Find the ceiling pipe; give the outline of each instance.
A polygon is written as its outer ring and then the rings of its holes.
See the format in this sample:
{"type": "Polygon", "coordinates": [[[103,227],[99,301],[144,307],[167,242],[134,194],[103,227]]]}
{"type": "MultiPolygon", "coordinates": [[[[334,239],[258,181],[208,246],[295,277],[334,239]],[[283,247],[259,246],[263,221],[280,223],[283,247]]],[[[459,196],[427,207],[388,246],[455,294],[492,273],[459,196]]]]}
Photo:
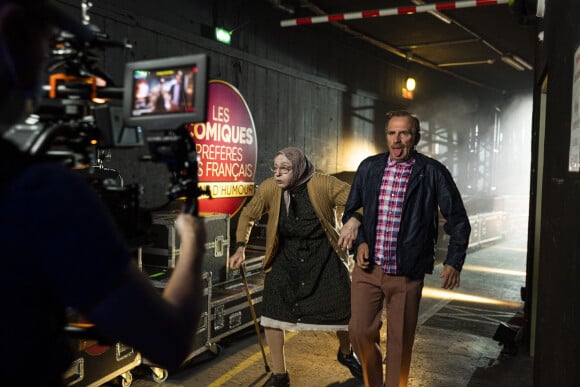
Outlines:
{"type": "MultiPolygon", "coordinates": [[[[446,24],[451,24],[452,22],[451,18],[441,12],[436,10],[431,10],[433,11],[426,11],[433,16],[446,24]]],[[[416,5],[422,5],[426,3],[422,0],[411,0],[412,3],[416,5]]]]}
{"type": "Polygon", "coordinates": [[[526,61],[520,57],[516,55],[512,54],[511,57],[517,62],[521,65],[528,70],[533,70],[533,66],[526,61]]]}
{"type": "Polygon", "coordinates": [[[406,45],[399,45],[398,48],[400,49],[409,50],[419,48],[429,47],[446,46],[479,42],[482,40],[475,38],[471,38],[469,39],[452,40],[444,41],[433,42],[423,43],[417,43],[406,45]]]}
{"type": "MultiPolygon", "coordinates": [[[[462,29],[466,32],[474,37],[478,41],[485,45],[493,51],[497,53],[501,58],[505,54],[490,43],[484,39],[478,34],[473,31],[456,20],[446,16],[451,23],[452,23],[462,29]]],[[[419,5],[425,4],[424,0],[411,0],[412,3],[419,5]]]]}
{"type": "MultiPolygon", "coordinates": [[[[357,31],[341,23],[335,22],[331,22],[330,24],[346,33],[397,56],[409,60],[408,55],[408,50],[402,50],[399,48],[357,31]]],[[[496,88],[468,78],[446,69],[433,62],[416,55],[413,55],[411,60],[425,67],[430,68],[470,84],[502,94],[505,94],[505,90],[496,88]]],[[[302,7],[317,15],[328,15],[326,12],[313,3],[308,1],[304,1],[300,3],[302,7]]],[[[453,20],[451,21],[455,24],[459,24],[453,20]]],[[[477,40],[482,40],[479,36],[477,40]]]]}
{"type": "Polygon", "coordinates": [[[496,60],[492,59],[488,59],[484,60],[470,61],[457,62],[443,63],[439,63],[438,66],[443,67],[449,67],[464,66],[473,65],[490,64],[494,64],[496,60]]]}
{"type": "MultiPolygon", "coordinates": [[[[409,49],[427,46],[431,46],[457,44],[475,42],[480,42],[497,54],[504,63],[509,64],[503,58],[509,56],[497,48],[477,33],[473,31],[456,20],[442,14],[455,25],[474,37],[471,39],[456,41],[427,43],[403,46],[396,47],[364,34],[336,21],[331,21],[331,24],[347,33],[398,56],[408,58],[409,49]]],[[[474,85],[505,94],[505,90],[492,87],[445,69],[444,67],[460,66],[464,63],[465,65],[480,64],[491,64],[495,63],[495,59],[488,59],[479,61],[439,64],[430,61],[419,56],[413,55],[413,61],[426,67],[431,68],[474,85]]],[[[430,4],[425,5],[424,0],[409,0],[420,8],[421,12],[434,13],[440,14],[439,9],[449,9],[500,4],[508,4],[510,0],[478,0],[475,6],[473,1],[464,1],[430,4]],[[431,9],[434,5],[435,10],[431,9]]],[[[309,9],[313,13],[322,17],[330,18],[334,15],[329,15],[316,5],[306,0],[301,0],[301,7],[309,9]]],[[[517,55],[508,55],[512,58],[521,66],[528,70],[533,70],[532,66],[517,55]]],[[[396,9],[400,14],[407,13],[419,13],[417,12],[411,12],[413,8],[417,9],[417,7],[400,7],[396,9]]],[[[446,23],[447,21],[442,19],[437,15],[433,15],[446,23]]],[[[311,18],[301,18],[304,19],[313,19],[311,18]]],[[[355,12],[351,14],[359,14],[355,12]]],[[[281,24],[285,22],[284,19],[281,24]]]]}
{"type": "MultiPolygon", "coordinates": [[[[475,32],[462,24],[456,20],[449,18],[453,24],[464,30],[464,31],[473,36],[475,40],[480,42],[485,45],[497,54],[503,62],[515,69],[519,71],[529,70],[529,71],[533,70],[533,66],[524,60],[520,57],[516,55],[505,53],[500,50],[486,40],[480,35],[475,32]]],[[[423,4],[426,3],[422,0],[410,0],[415,4],[423,4]]],[[[439,66],[444,66],[444,64],[439,64],[439,66]]]]}
{"type": "Polygon", "coordinates": [[[271,3],[274,8],[281,10],[290,14],[294,14],[296,12],[295,11],[294,7],[284,4],[283,0],[266,0],[270,3],[271,3]]]}
{"type": "Polygon", "coordinates": [[[524,71],[525,69],[525,67],[511,56],[507,55],[505,55],[501,57],[501,59],[502,61],[516,70],[520,71],[524,71]]]}

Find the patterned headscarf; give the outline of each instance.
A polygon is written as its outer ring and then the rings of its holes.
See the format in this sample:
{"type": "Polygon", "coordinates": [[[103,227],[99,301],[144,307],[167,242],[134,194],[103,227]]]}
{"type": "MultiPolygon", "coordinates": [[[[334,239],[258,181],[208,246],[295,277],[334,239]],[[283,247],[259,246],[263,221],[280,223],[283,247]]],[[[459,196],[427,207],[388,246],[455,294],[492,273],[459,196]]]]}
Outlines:
{"type": "Polygon", "coordinates": [[[284,155],[291,162],[293,174],[293,178],[287,188],[288,191],[307,182],[314,175],[315,167],[299,148],[293,147],[287,147],[277,152],[277,155],[284,155]]]}

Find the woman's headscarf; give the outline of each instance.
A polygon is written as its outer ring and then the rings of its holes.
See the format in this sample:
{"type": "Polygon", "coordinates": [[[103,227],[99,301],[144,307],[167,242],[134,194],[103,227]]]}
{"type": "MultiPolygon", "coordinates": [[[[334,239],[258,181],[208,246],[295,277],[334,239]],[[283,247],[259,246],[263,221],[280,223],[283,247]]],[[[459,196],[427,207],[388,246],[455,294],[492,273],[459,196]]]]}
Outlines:
{"type": "Polygon", "coordinates": [[[287,213],[288,213],[291,200],[289,192],[294,188],[306,183],[314,174],[315,170],[314,166],[299,148],[293,147],[286,147],[278,152],[277,155],[284,155],[291,163],[293,173],[293,177],[288,186],[284,191],[283,196],[287,213]]]}
{"type": "Polygon", "coordinates": [[[293,177],[286,190],[290,190],[307,182],[313,175],[315,171],[315,167],[299,148],[293,147],[286,147],[279,151],[276,155],[284,155],[291,163],[293,173],[293,177]]]}

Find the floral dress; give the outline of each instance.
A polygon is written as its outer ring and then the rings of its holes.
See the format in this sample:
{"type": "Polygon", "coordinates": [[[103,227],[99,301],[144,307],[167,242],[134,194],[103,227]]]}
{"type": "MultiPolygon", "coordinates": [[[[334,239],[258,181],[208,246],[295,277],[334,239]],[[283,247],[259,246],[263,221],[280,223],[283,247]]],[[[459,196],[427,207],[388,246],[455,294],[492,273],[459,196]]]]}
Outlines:
{"type": "Polygon", "coordinates": [[[272,265],[272,269],[265,277],[262,311],[262,325],[284,329],[337,330],[346,330],[350,316],[350,279],[347,267],[334,251],[310,202],[306,183],[292,190],[288,213],[283,203],[281,210],[278,227],[280,247],[272,265]]]}

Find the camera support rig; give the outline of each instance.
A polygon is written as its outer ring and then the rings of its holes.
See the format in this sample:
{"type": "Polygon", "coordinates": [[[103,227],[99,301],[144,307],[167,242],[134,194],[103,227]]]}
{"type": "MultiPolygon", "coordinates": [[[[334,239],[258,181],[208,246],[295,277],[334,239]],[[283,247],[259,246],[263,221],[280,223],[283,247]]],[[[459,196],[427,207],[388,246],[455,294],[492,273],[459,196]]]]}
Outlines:
{"type": "MultiPolygon", "coordinates": [[[[132,85],[117,87],[111,77],[98,66],[99,56],[95,53],[97,49],[114,48],[132,49],[131,45],[126,42],[113,41],[90,22],[88,13],[92,3],[82,0],[83,23],[95,34],[93,39],[83,41],[63,30],[56,39],[51,55],[48,70],[48,86],[43,87],[44,95],[35,113],[6,132],[6,137],[18,145],[21,150],[40,159],[57,161],[84,174],[107,206],[131,245],[138,245],[150,223],[150,210],[141,211],[139,200],[143,188],[136,184],[125,186],[122,177],[113,185],[101,178],[102,166],[102,150],[118,147],[141,146],[147,141],[150,152],[149,160],[166,164],[171,175],[169,187],[166,193],[169,201],[185,197],[186,211],[198,216],[197,198],[202,195],[209,195],[209,189],[199,189],[198,183],[197,155],[193,139],[184,124],[172,130],[154,131],[145,125],[125,127],[123,112],[124,94],[133,93],[132,85]],[[125,130],[132,131],[135,135],[131,141],[122,141],[126,136],[125,130]],[[120,121],[113,123],[113,115],[120,121]]],[[[152,123],[161,123],[161,127],[174,128],[176,123],[166,124],[166,117],[153,117],[152,123]]],[[[204,71],[199,82],[207,82],[204,71]]],[[[205,112],[205,106],[200,106],[199,111],[205,112]]]]}
{"type": "Polygon", "coordinates": [[[158,135],[147,137],[147,141],[151,156],[151,161],[158,162],[162,162],[166,164],[171,174],[171,183],[166,195],[170,201],[183,197],[185,198],[185,205],[184,212],[189,213],[195,216],[199,215],[197,199],[203,195],[210,196],[210,191],[208,187],[201,189],[198,185],[198,157],[193,139],[185,125],[183,125],[170,133],[163,133],[158,135]]]}

